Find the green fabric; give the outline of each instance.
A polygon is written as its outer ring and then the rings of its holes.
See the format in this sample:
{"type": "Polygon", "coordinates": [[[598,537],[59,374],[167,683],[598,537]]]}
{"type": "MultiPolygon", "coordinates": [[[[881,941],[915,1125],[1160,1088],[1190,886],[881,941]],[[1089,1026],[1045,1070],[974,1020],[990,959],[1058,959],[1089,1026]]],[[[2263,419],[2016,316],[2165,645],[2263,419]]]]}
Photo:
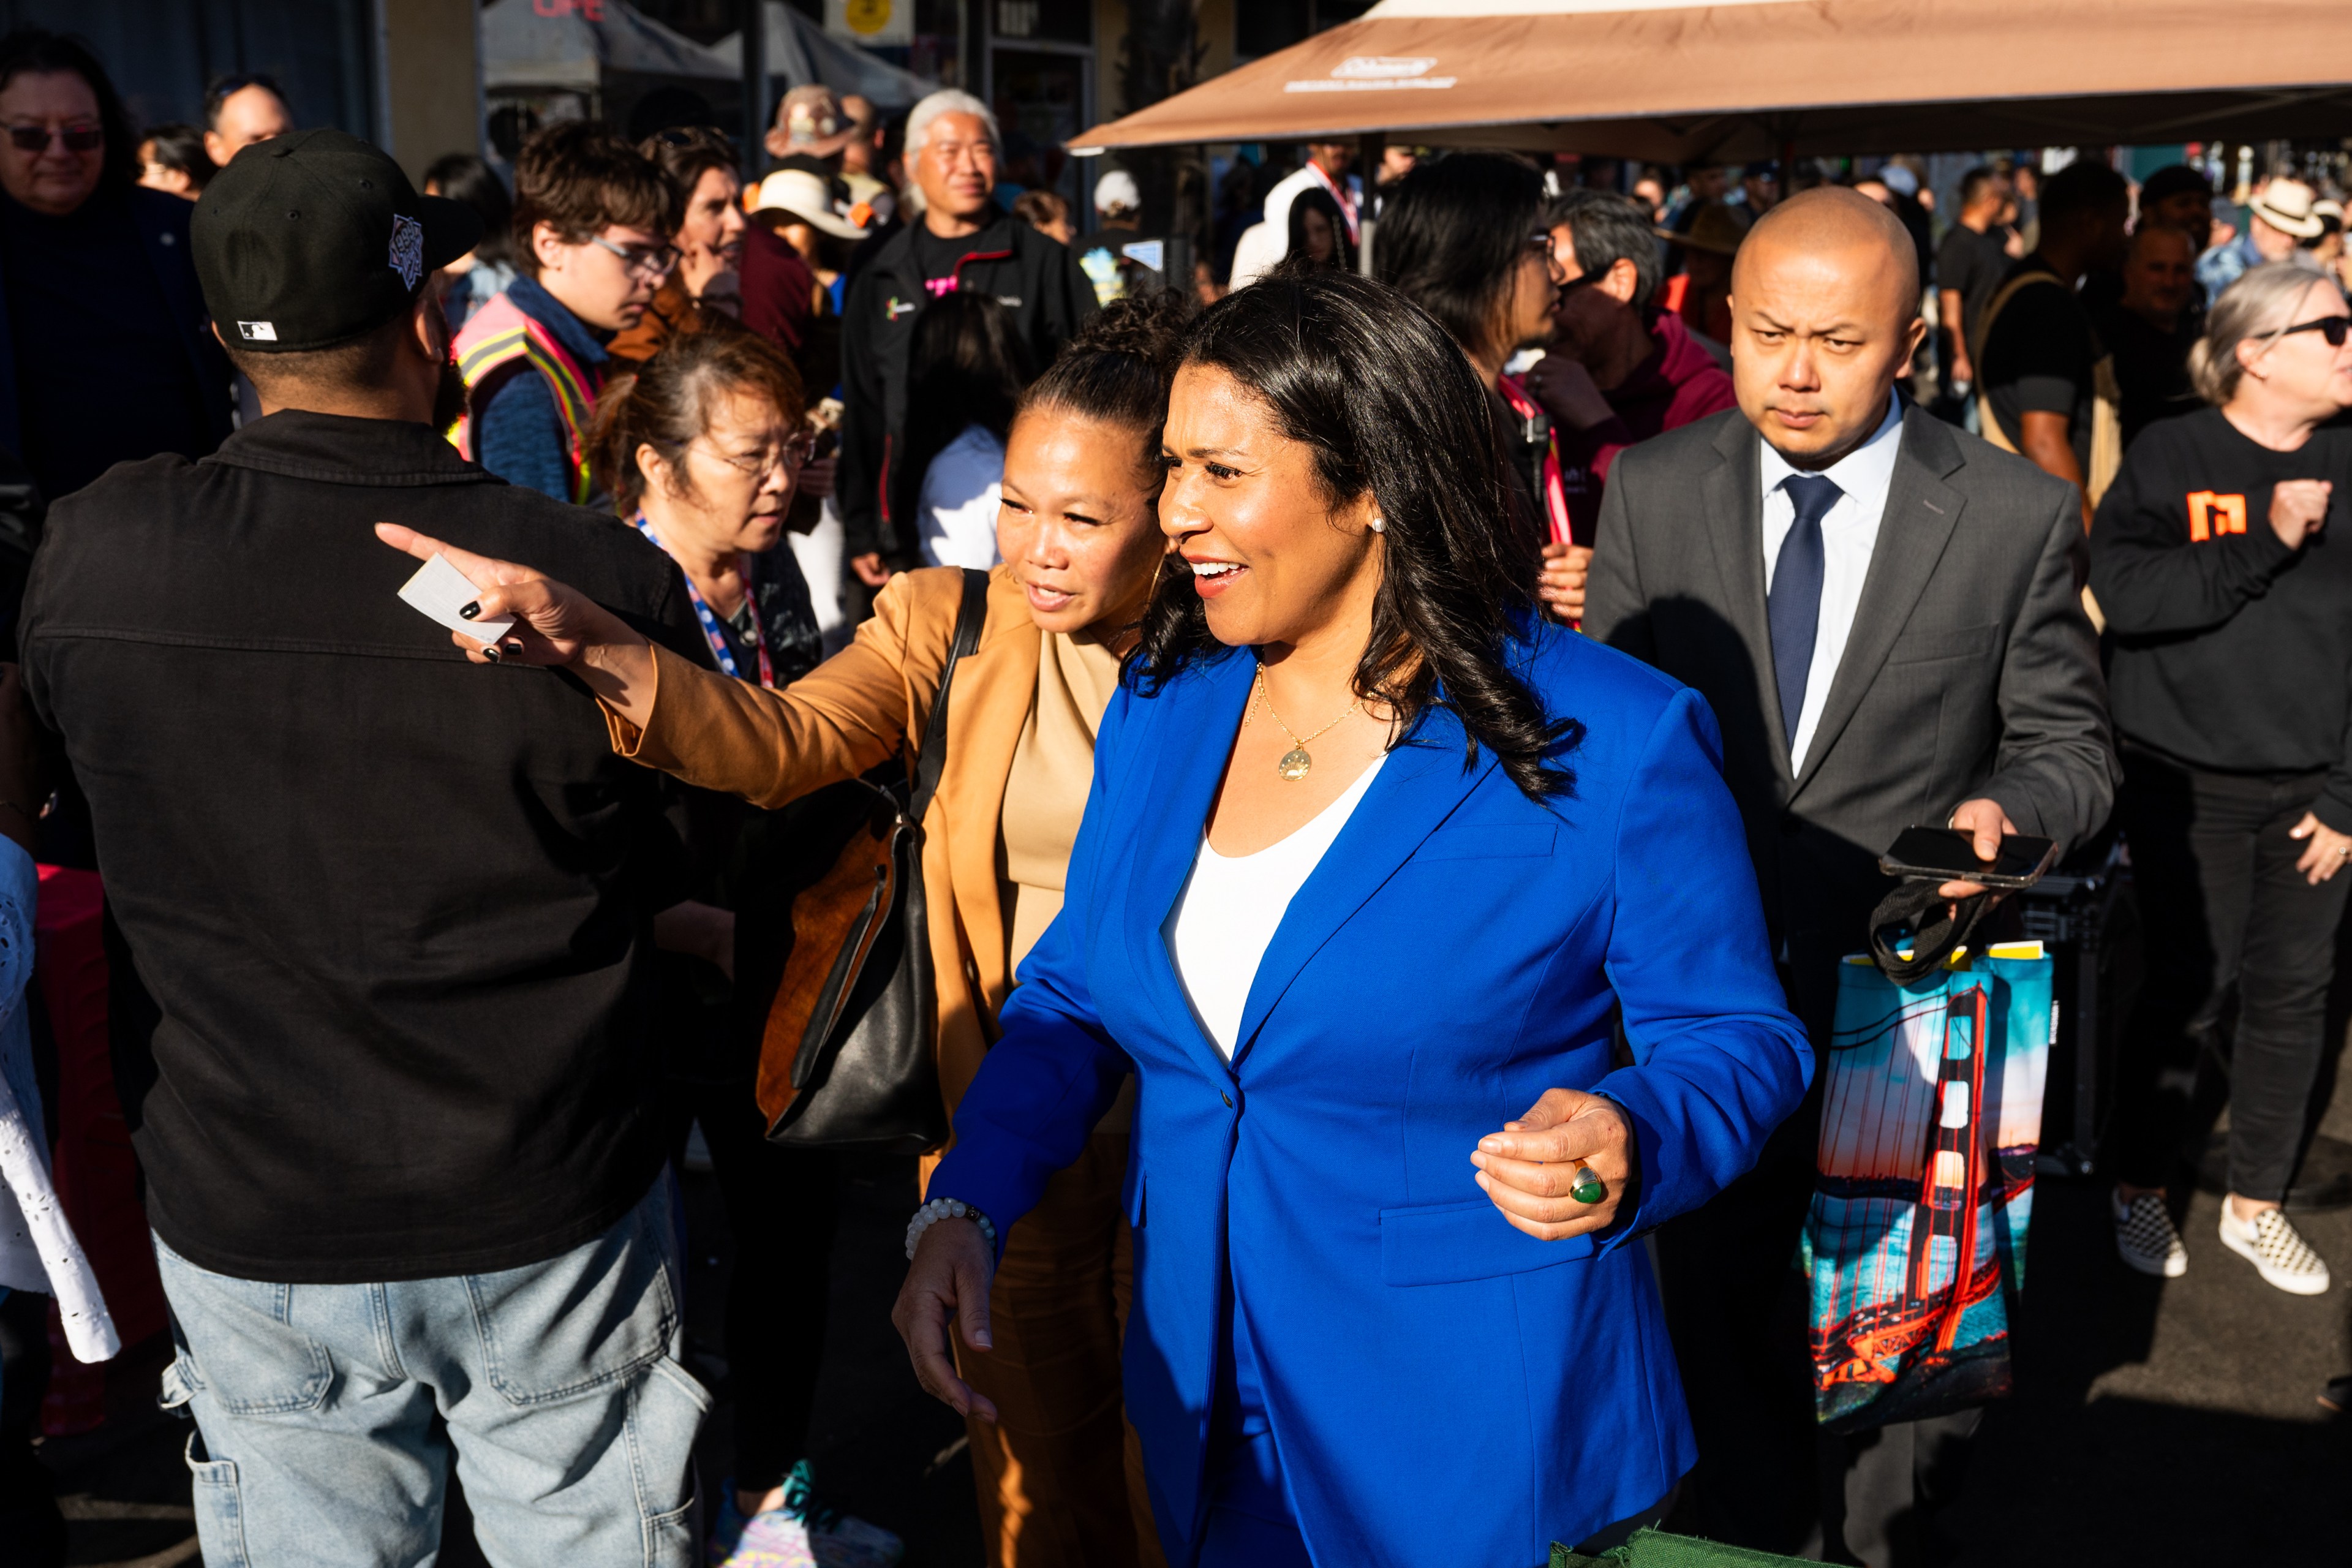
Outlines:
{"type": "Polygon", "coordinates": [[[1581,1555],[1564,1544],[1553,1543],[1549,1568],[1772,1568],[1798,1564],[1800,1560],[1646,1529],[1636,1532],[1627,1542],[1598,1557],[1581,1555]]]}

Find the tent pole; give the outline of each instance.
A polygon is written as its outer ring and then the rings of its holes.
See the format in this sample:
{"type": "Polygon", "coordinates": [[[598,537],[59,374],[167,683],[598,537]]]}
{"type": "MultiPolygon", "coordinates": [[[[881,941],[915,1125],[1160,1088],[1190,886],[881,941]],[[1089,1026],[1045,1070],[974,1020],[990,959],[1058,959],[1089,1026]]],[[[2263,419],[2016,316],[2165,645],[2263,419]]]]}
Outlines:
{"type": "Polygon", "coordinates": [[[1372,205],[1387,138],[1386,131],[1372,131],[1359,137],[1357,160],[1364,195],[1360,218],[1359,268],[1360,275],[1373,276],[1372,250],[1376,223],[1372,216],[1372,205]]]}
{"type": "Polygon", "coordinates": [[[740,0],[738,8],[740,18],[742,114],[743,133],[740,152],[742,181],[748,187],[760,178],[767,121],[768,68],[766,56],[765,0],[740,0]]]}

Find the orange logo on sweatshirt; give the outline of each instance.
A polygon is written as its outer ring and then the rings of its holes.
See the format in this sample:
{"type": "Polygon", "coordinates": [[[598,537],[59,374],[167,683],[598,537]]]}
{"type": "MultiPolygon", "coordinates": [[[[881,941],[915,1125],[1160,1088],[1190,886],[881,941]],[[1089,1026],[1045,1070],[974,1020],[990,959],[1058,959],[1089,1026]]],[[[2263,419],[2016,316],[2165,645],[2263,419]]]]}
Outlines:
{"type": "Polygon", "coordinates": [[[2219,495],[2210,490],[2189,492],[2187,498],[2189,535],[2192,542],[2206,542],[2210,538],[2225,534],[2243,534],[2246,531],[2246,501],[2242,494],[2219,495]]]}

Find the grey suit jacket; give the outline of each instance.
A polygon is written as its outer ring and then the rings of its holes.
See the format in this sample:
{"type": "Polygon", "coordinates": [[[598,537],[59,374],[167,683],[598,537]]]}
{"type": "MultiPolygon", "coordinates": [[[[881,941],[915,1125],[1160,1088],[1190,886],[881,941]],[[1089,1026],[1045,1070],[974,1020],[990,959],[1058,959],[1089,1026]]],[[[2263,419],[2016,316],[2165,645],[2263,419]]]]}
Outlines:
{"type": "Polygon", "coordinates": [[[2074,488],[1912,406],[1905,415],[1895,470],[1855,617],[1802,773],[1792,772],[1771,660],[1765,592],[1759,433],[1734,409],[1630,448],[1612,468],[1601,511],[1583,629],[1700,690],[1724,730],[1727,776],[1742,812],[1773,935],[1800,977],[1833,984],[1833,959],[1865,947],[1868,912],[1892,886],[1875,861],[1906,826],[1941,823],[1965,799],[1996,799],[2021,832],[2077,845],[2105,823],[2117,775],[2095,634],[2078,601],[2086,550],[2074,488]]]}

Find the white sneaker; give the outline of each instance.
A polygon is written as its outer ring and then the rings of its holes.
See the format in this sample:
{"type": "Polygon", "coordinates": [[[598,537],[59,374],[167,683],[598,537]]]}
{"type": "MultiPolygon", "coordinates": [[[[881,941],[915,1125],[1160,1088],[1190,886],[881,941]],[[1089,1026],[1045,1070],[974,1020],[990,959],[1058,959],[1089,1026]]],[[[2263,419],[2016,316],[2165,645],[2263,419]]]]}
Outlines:
{"type": "Polygon", "coordinates": [[[2160,1193],[2145,1193],[2126,1203],[2118,1190],[2111,1199],[2119,1256],[2127,1266],[2144,1274],[2162,1278],[2179,1278],[2187,1272],[2189,1258],[2184,1246],[2160,1193]]]}
{"type": "Polygon", "coordinates": [[[2327,1265],[2310,1248],[2281,1209],[2262,1210],[2251,1223],[2238,1219],[2232,1201],[2223,1198],[2219,1231],[2221,1242],[2253,1263],[2264,1280],[2279,1289],[2297,1295],[2315,1296],[2327,1291],[2331,1279],[2327,1265]]]}

